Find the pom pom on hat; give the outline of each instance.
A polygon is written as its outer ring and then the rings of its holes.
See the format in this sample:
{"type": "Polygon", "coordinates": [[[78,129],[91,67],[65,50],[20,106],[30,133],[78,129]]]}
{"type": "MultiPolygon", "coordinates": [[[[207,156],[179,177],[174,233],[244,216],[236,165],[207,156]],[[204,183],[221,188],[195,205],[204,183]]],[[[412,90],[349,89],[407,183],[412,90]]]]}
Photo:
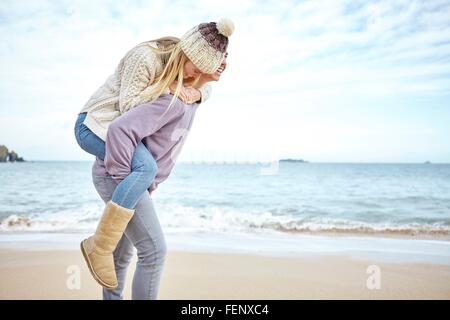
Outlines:
{"type": "Polygon", "coordinates": [[[231,20],[226,18],[223,18],[219,20],[216,25],[219,32],[220,33],[225,36],[227,37],[231,36],[234,30],[234,24],[231,20]]]}

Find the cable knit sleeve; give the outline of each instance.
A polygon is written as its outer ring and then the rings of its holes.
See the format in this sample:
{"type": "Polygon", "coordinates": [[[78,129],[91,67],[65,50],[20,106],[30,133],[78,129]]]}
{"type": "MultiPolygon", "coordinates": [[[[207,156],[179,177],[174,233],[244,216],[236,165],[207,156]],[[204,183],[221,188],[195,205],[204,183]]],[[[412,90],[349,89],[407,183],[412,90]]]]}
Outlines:
{"type": "Polygon", "coordinates": [[[145,46],[140,46],[133,49],[125,58],[123,63],[122,74],[120,79],[119,104],[119,109],[122,114],[138,104],[145,102],[142,98],[141,94],[154,82],[157,65],[157,58],[155,54],[151,52],[151,49],[145,46]]]}
{"type": "Polygon", "coordinates": [[[201,93],[201,98],[199,102],[197,103],[202,103],[206,102],[209,98],[211,94],[212,88],[211,84],[207,83],[198,89],[201,93]]]}
{"type": "Polygon", "coordinates": [[[120,180],[125,178],[131,171],[131,162],[136,146],[140,143],[143,138],[151,135],[167,124],[179,118],[184,112],[185,104],[178,99],[166,113],[167,107],[173,96],[171,95],[163,95],[152,104],[142,104],[133,108],[116,119],[109,125],[105,145],[105,157],[104,161],[106,170],[114,179],[120,180]]]}

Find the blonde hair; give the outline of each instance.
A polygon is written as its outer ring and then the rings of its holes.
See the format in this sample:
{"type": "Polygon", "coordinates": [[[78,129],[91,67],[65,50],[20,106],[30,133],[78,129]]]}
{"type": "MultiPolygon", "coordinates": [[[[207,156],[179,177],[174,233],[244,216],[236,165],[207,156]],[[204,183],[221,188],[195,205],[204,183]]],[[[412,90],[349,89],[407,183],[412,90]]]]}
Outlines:
{"type": "Polygon", "coordinates": [[[163,63],[163,70],[156,78],[153,84],[150,84],[154,87],[148,92],[146,92],[144,97],[146,97],[152,100],[156,100],[174,81],[177,81],[177,85],[172,99],[167,109],[163,115],[169,110],[175,101],[177,99],[183,85],[195,86],[199,82],[200,77],[195,78],[191,81],[184,82],[184,65],[189,60],[182,50],[181,47],[180,39],[175,37],[168,36],[144,42],[138,45],[147,45],[154,52],[159,55],[163,63]],[[156,42],[158,49],[148,44],[152,42],[156,42]]]}

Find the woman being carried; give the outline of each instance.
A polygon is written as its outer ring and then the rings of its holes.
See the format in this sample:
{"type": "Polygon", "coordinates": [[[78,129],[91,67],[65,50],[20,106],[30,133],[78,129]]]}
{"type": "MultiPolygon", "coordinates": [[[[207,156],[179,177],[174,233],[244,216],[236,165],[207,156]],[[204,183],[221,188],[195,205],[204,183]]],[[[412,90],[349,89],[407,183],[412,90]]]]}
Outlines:
{"type": "Polygon", "coordinates": [[[166,37],[142,43],[130,50],[120,62],[115,73],[108,78],[105,84],[98,89],[80,112],[75,127],[75,136],[80,147],[97,158],[93,168],[95,175],[108,175],[115,179],[117,183],[111,198],[106,204],[103,214],[94,235],[82,241],[81,246],[82,253],[93,276],[104,288],[111,289],[116,288],[118,284],[115,268],[113,253],[128,223],[132,219],[136,204],[147,190],[151,193],[169,174],[192,123],[198,103],[203,103],[208,99],[211,89],[208,81],[217,81],[226,66],[228,39],[234,29],[233,23],[227,19],[223,19],[218,22],[202,23],[191,29],[180,39],[173,37],[166,37]]]}

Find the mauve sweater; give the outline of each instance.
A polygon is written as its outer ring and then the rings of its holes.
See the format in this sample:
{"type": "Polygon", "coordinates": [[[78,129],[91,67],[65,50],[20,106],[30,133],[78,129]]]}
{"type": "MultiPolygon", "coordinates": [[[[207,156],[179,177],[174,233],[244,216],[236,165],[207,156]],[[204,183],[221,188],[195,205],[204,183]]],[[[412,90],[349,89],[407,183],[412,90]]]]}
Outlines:
{"type": "Polygon", "coordinates": [[[92,168],[92,174],[98,176],[110,176],[118,181],[123,179],[131,172],[131,162],[135,148],[142,141],[155,159],[158,167],[157,174],[153,183],[148,189],[150,192],[157,188],[158,184],[164,181],[169,175],[175,163],[177,157],[183,146],[192,124],[198,104],[186,104],[178,98],[168,111],[164,114],[173,96],[172,94],[163,94],[153,102],[139,105],[126,112],[117,118],[109,125],[106,140],[106,152],[104,162],[97,157],[92,168]]]}

